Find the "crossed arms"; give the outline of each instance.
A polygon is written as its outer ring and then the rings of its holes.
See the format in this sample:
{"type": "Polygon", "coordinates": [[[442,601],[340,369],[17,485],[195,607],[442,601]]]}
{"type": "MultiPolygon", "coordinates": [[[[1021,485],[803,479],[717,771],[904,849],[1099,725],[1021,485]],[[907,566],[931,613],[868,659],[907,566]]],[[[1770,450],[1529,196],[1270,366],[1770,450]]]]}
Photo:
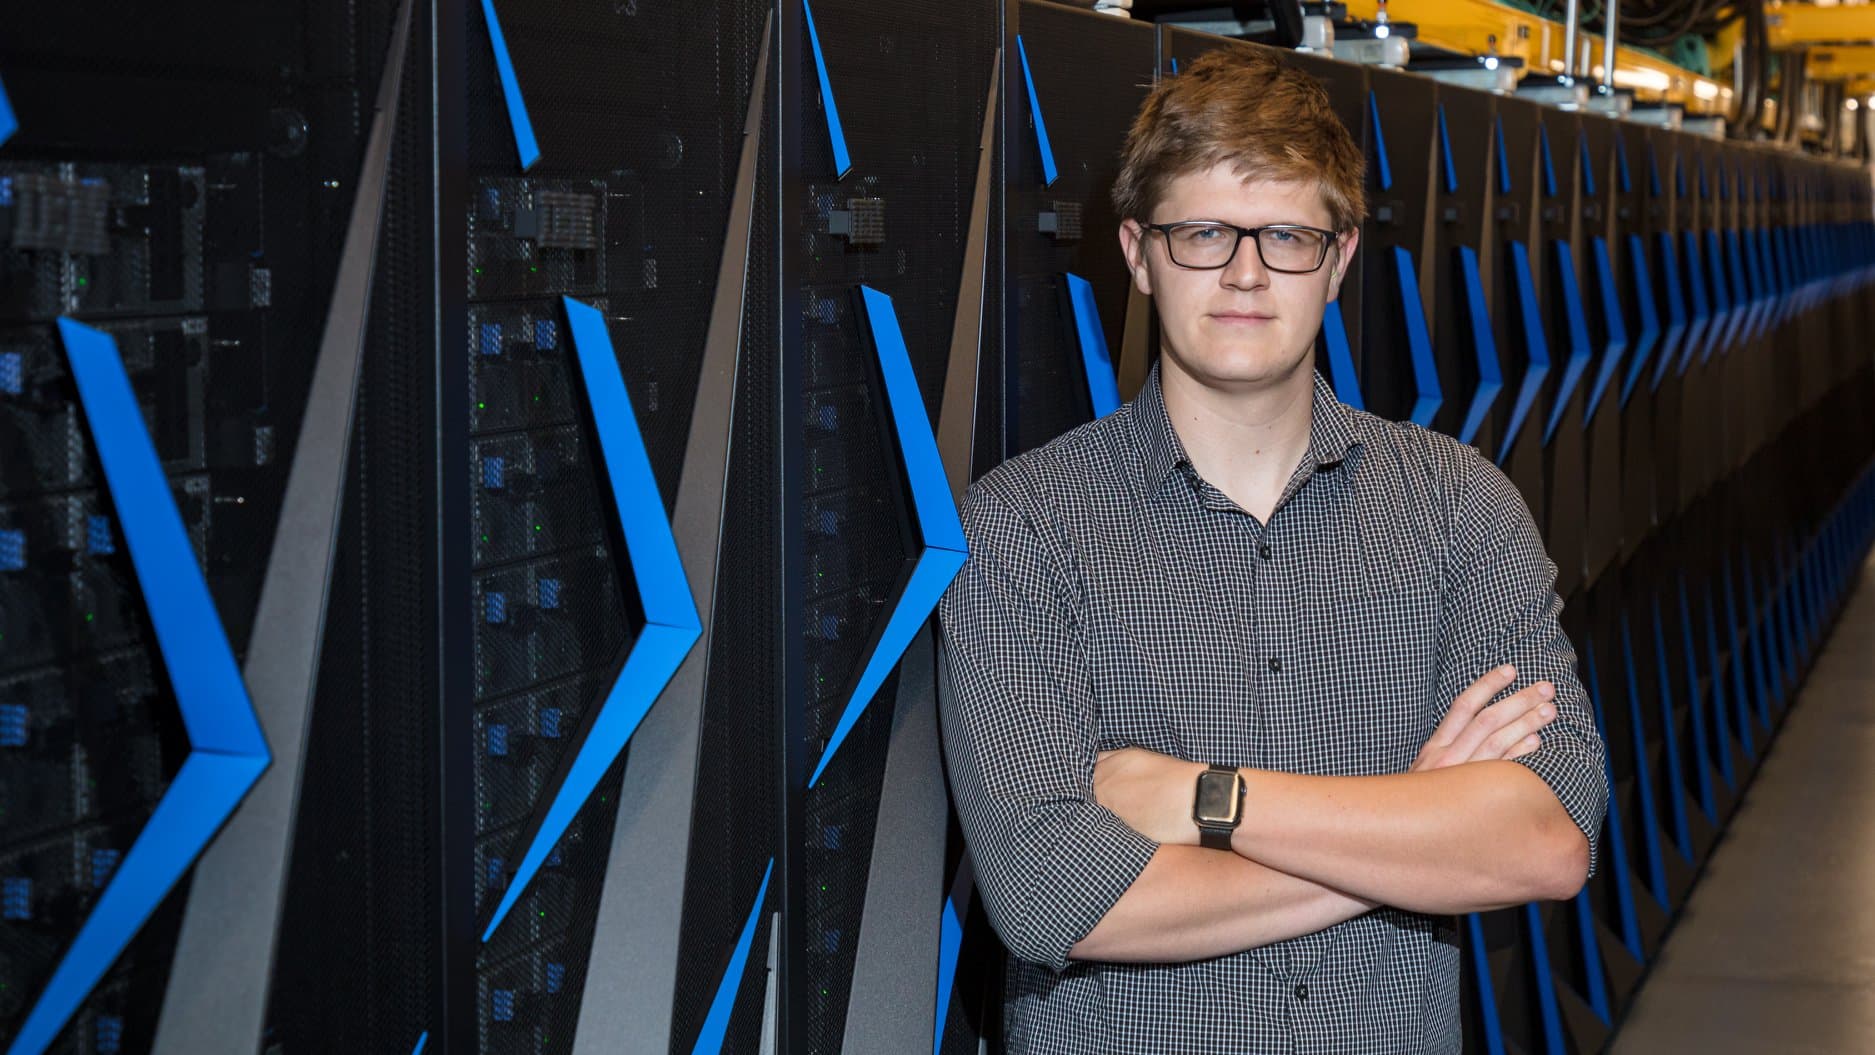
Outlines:
{"type": "Polygon", "coordinates": [[[1229,853],[1199,848],[1190,812],[1198,763],[1135,749],[1097,754],[1099,714],[1073,632],[1073,588],[1030,517],[995,493],[974,489],[964,509],[973,555],[943,604],[951,690],[941,708],[952,783],[990,917],[1014,956],[1060,969],[1071,959],[1177,962],[1211,958],[1318,931],[1382,905],[1437,915],[1571,897],[1586,879],[1607,795],[1602,755],[1565,635],[1558,629],[1552,571],[1520,499],[1496,475],[1483,506],[1496,512],[1467,527],[1474,536],[1455,557],[1453,610],[1464,614],[1444,666],[1459,672],[1499,663],[1469,683],[1443,675],[1439,687],[1451,695],[1438,727],[1407,774],[1324,778],[1246,769],[1246,816],[1229,853]]]}

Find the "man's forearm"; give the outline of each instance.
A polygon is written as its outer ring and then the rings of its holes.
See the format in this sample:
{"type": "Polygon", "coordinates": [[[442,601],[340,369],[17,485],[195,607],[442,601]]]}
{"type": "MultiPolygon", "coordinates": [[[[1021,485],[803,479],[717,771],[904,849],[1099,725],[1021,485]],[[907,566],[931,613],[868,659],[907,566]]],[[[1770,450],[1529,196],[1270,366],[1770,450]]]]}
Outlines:
{"type": "Polygon", "coordinates": [[[1424,772],[1368,777],[1320,777],[1245,769],[1248,786],[1244,819],[1232,842],[1238,854],[1278,870],[1382,903],[1424,913],[1453,914],[1573,896],[1585,878],[1588,865],[1588,843],[1546,783],[1522,765],[1501,761],[1477,763],[1424,772]]]}
{"type": "Polygon", "coordinates": [[[1374,904],[1236,855],[1190,846],[1164,845],[1093,930],[1068,952],[1071,959],[1134,962],[1186,962],[1217,957],[1318,931],[1368,911],[1374,904]]]}

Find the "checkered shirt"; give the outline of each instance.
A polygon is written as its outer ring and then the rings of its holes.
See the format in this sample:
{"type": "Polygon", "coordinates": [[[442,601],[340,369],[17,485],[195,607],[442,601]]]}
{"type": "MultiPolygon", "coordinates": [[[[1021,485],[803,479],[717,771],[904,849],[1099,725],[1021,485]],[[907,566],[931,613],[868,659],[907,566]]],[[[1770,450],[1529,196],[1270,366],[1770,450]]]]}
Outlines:
{"type": "Polygon", "coordinates": [[[1519,492],[1474,449],[1443,435],[1350,409],[1316,375],[1309,447],[1265,526],[1195,473],[1166,413],[1156,368],[1136,401],[997,468],[970,488],[962,513],[971,556],[940,605],[949,684],[941,708],[949,776],[989,917],[1011,953],[1005,1004],[1005,1037],[1011,1053],[1276,1053],[1346,1055],[1460,1051],[1458,921],[1384,907],[1316,933],[1208,961],[1159,965],[1068,961],[1068,950],[1094,927],[1143,869],[1157,846],[1095,802],[1091,781],[1096,751],[1136,745],[1188,760],[1306,774],[1369,775],[1405,772],[1457,694],[1494,665],[1514,663],[1520,687],[1544,678],[1556,683],[1558,716],[1523,763],[1548,784],[1589,839],[1592,863],[1608,797],[1603,750],[1560,617],[1554,570],[1519,492]]]}

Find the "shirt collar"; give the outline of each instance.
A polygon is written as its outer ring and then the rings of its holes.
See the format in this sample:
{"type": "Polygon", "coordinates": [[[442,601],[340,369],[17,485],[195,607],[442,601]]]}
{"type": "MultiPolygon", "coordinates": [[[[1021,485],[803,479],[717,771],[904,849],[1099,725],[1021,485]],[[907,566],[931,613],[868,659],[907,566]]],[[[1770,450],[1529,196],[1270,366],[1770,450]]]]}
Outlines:
{"type": "MultiPolygon", "coordinates": [[[[1169,476],[1190,466],[1190,460],[1164,406],[1159,364],[1155,362],[1145,383],[1130,406],[1132,435],[1138,457],[1137,484],[1144,495],[1155,494],[1169,476]]],[[[1352,448],[1364,440],[1359,422],[1351,408],[1340,402],[1320,372],[1313,373],[1310,438],[1305,457],[1311,468],[1319,469],[1345,461],[1352,448]]]]}

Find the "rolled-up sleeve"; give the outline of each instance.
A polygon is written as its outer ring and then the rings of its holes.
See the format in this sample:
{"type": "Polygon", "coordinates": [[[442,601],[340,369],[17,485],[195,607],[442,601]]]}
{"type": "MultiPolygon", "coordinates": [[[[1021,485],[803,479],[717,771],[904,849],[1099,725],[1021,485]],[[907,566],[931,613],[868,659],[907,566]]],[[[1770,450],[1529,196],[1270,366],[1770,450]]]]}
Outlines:
{"type": "Polygon", "coordinates": [[[1074,590],[1062,552],[1051,550],[1028,515],[980,482],[967,494],[962,513],[970,557],[940,603],[945,678],[939,706],[951,788],[990,920],[1014,956],[1061,971],[1067,964],[1069,950],[1093,929],[1142,871],[1158,847],[1096,802],[1092,790],[1099,722],[1088,669],[1074,628],[1074,590]]]}
{"type": "Polygon", "coordinates": [[[1539,749],[1517,760],[1546,782],[1589,842],[1591,875],[1596,873],[1600,834],[1609,800],[1605,748],[1577,668],[1577,654],[1559,621],[1564,605],[1555,591],[1556,571],[1521,495],[1502,472],[1467,447],[1469,469],[1454,506],[1447,618],[1436,722],[1463,689],[1488,670],[1508,662],[1518,670],[1508,694],[1545,679],[1556,686],[1556,718],[1541,731],[1539,749]]]}

